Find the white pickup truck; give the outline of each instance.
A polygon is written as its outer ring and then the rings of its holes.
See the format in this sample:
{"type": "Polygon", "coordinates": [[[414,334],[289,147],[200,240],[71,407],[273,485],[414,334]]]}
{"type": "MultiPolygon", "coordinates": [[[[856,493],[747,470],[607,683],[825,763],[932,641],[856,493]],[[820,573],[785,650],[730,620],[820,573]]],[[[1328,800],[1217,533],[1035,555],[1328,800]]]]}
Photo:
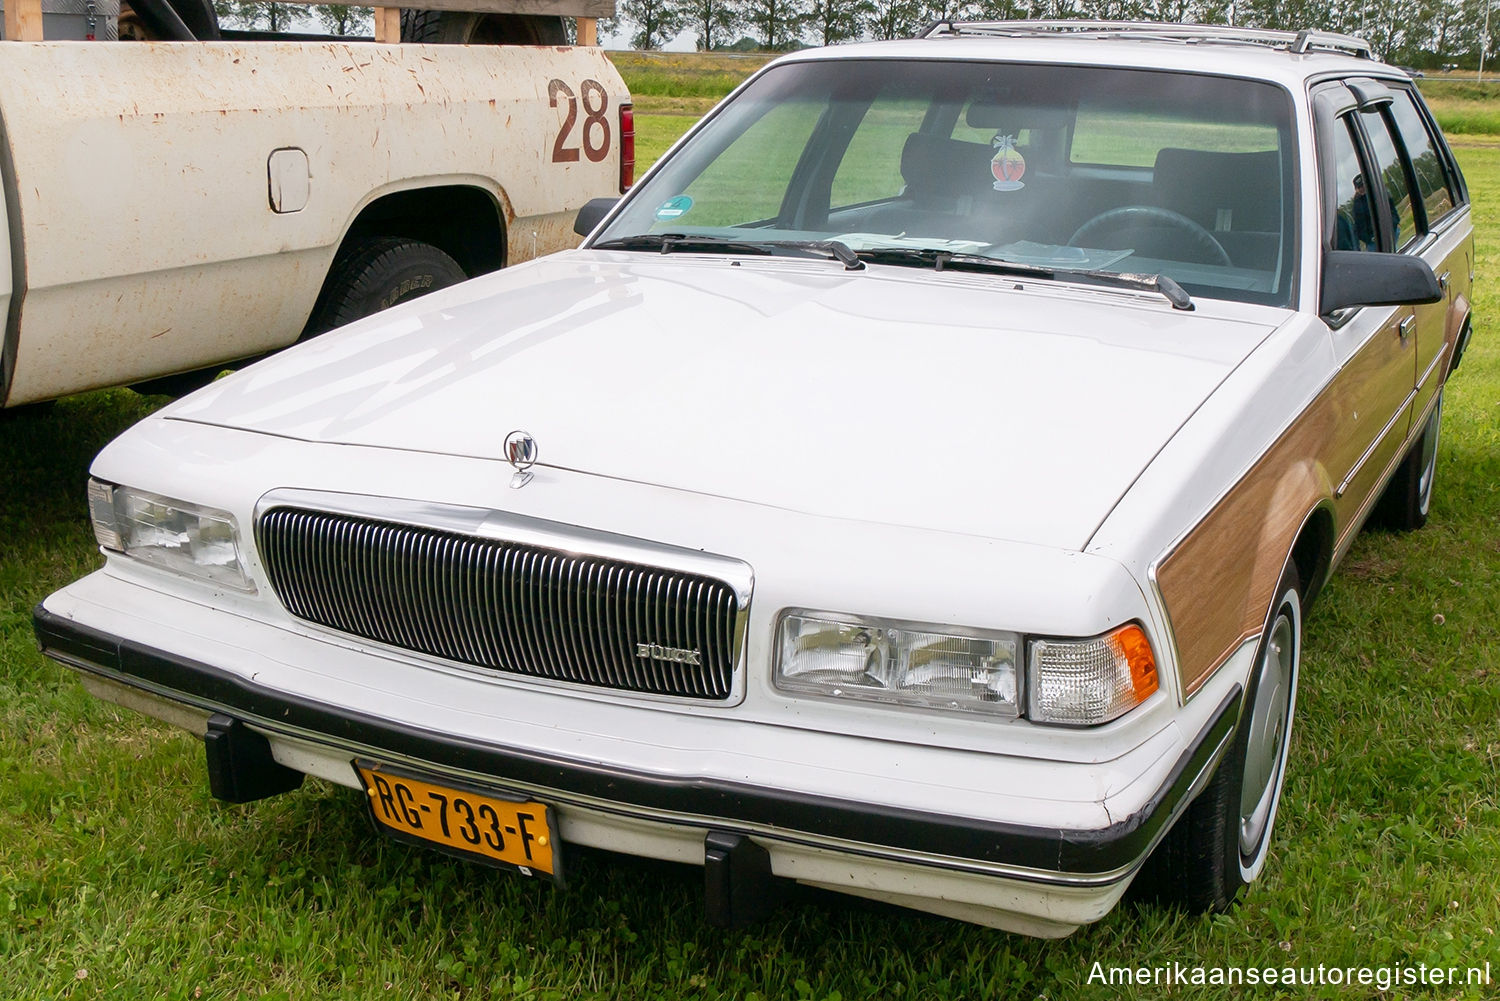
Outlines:
{"type": "MultiPolygon", "coordinates": [[[[182,389],[227,362],[254,357],[438,287],[576,244],[573,216],[592,197],[619,194],[632,181],[633,132],[628,90],[600,48],[589,46],[385,44],[344,40],[268,38],[214,30],[216,41],[144,42],[5,41],[0,47],[0,317],[4,325],[0,404],[9,407],[105,386],[145,383],[159,389],[182,389]]],[[[407,35],[442,41],[483,38],[480,17],[408,11],[407,35]]],[[[582,0],[576,13],[596,14],[600,3],[582,0]]]]}

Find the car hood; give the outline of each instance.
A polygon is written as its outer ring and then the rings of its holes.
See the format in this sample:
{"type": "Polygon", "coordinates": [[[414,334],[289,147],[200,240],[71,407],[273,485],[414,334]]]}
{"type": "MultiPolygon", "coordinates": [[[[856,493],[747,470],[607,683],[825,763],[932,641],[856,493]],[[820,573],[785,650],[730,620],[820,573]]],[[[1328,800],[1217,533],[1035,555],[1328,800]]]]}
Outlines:
{"type": "Polygon", "coordinates": [[[218,382],[164,411],[162,416],[309,440],[504,459],[507,433],[525,428],[538,442],[540,464],[806,512],[1079,549],[1162,445],[1271,328],[1264,309],[1256,321],[1175,310],[1155,295],[875,265],[852,273],[824,260],[580,252],[562,254],[465,283],[318,338],[218,382]]]}

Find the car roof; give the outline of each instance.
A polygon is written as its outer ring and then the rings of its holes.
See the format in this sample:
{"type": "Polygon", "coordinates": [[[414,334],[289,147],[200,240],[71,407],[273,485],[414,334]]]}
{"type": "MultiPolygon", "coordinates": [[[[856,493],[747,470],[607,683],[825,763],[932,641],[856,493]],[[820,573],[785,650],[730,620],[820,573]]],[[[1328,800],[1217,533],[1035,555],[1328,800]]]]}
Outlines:
{"type": "Polygon", "coordinates": [[[1295,92],[1303,90],[1308,80],[1328,76],[1361,76],[1405,80],[1408,75],[1374,58],[1364,40],[1325,32],[1289,32],[1141,22],[1037,21],[937,23],[922,37],[905,40],[860,43],[802,50],[776,61],[874,58],[970,61],[1000,61],[1137,68],[1251,78],[1277,83],[1295,92]]]}

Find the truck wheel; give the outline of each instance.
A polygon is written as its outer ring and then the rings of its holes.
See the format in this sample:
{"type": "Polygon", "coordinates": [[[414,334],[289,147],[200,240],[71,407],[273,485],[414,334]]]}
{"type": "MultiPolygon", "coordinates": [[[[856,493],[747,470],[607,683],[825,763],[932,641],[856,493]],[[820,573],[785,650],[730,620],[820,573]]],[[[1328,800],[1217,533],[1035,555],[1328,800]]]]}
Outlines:
{"type": "Polygon", "coordinates": [[[453,44],[529,45],[564,45],[568,43],[562,18],[554,16],[507,14],[488,14],[403,8],[401,12],[401,41],[406,42],[453,44]]]}
{"type": "Polygon", "coordinates": [[[341,250],[334,262],[303,336],[315,335],[464,280],[468,277],[454,259],[433,245],[404,238],[382,237],[361,241],[341,250]]]}
{"type": "Polygon", "coordinates": [[[1224,912],[1235,902],[1241,890],[1258,876],[1264,866],[1284,780],[1300,663],[1302,599],[1296,565],[1288,562],[1277,585],[1275,603],[1255,655],[1233,743],[1207,785],[1152,854],[1132,885],[1132,896],[1198,912],[1224,912]]]}

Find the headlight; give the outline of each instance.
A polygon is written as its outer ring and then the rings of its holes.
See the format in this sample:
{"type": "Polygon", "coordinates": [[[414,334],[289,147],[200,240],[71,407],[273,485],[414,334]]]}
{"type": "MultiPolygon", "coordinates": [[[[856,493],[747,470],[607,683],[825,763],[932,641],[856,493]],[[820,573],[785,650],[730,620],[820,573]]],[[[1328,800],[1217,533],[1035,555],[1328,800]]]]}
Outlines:
{"type": "Polygon", "coordinates": [[[247,591],[255,590],[244,571],[234,520],[230,514],[126,487],[116,486],[90,479],[88,490],[90,513],[97,540],[101,546],[175,572],[226,587],[247,591]]]}
{"type": "Polygon", "coordinates": [[[1147,699],[1158,687],[1157,671],[1150,643],[1139,625],[1130,624],[1102,636],[1085,640],[1036,639],[1029,643],[1029,716],[1033,721],[1083,725],[1103,723],[1116,718],[1147,699]]]}
{"type": "Polygon", "coordinates": [[[1017,660],[1020,640],[1016,633],[959,633],[853,617],[830,618],[801,614],[783,615],[779,630],[776,684],[785,689],[838,697],[963,710],[1015,718],[1019,711],[1017,660]]]}

